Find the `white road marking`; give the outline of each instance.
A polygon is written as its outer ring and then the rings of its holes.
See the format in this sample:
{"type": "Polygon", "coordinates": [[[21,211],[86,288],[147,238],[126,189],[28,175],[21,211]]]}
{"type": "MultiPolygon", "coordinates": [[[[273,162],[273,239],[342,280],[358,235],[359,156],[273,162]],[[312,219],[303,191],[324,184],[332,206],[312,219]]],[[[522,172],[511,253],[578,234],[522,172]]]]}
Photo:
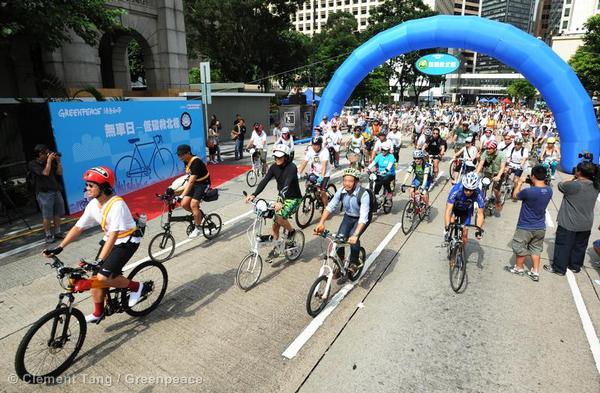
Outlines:
{"type": "Polygon", "coordinates": [[[597,198],[598,202],[600,202],[600,194],[597,198]]]}
{"type": "Polygon", "coordinates": [[[11,256],[27,250],[33,248],[40,246],[44,244],[45,244],[45,240],[39,240],[39,241],[27,244],[17,248],[11,250],[4,253],[0,254],[0,260],[11,256]]]}
{"type": "Polygon", "coordinates": [[[550,228],[554,228],[555,226],[550,214],[548,210],[546,209],[545,213],[545,217],[546,225],[550,227],[550,228]]]}
{"type": "MultiPolygon", "coordinates": [[[[288,347],[282,354],[282,356],[288,359],[294,358],[300,350],[324,322],[326,318],[330,315],[343,299],[354,287],[358,281],[344,285],[333,297],[320,314],[316,316],[302,332],[288,347]]],[[[401,224],[399,223],[394,226],[383,240],[367,259],[363,270],[361,276],[362,277],[382,251],[401,228],[401,224]]]]}
{"type": "MultiPolygon", "coordinates": [[[[227,226],[240,220],[254,212],[255,211],[251,210],[243,214],[233,218],[223,223],[222,226],[227,226]]],[[[150,260],[150,257],[145,257],[131,264],[124,266],[123,271],[128,271],[145,262],[150,260]]],[[[180,242],[175,245],[175,249],[183,245],[196,240],[197,239],[189,239],[189,238],[180,242]]],[[[164,250],[157,253],[156,252],[156,256],[162,255],[169,250],[164,250]]]]}
{"type": "Polygon", "coordinates": [[[566,275],[576,305],[583,327],[585,333],[591,349],[593,357],[595,361],[598,372],[600,373],[600,342],[597,335],[586,307],[582,296],[577,284],[575,276],[571,271],[567,269],[566,275]]]}

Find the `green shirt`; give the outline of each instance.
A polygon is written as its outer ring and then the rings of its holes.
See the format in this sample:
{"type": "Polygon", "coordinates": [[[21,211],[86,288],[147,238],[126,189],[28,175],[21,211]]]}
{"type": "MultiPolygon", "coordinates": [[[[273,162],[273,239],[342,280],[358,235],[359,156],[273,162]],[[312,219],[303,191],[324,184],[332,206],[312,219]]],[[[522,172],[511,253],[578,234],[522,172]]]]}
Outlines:
{"type": "Polygon", "coordinates": [[[457,139],[456,143],[460,144],[464,144],[466,139],[471,136],[471,132],[468,130],[465,131],[462,127],[458,127],[454,129],[454,134],[457,135],[457,139]]]}
{"type": "Polygon", "coordinates": [[[500,171],[501,165],[504,160],[504,154],[497,151],[493,156],[489,155],[487,150],[481,155],[481,159],[484,161],[483,168],[483,172],[486,174],[490,174],[495,177],[500,171]]]}

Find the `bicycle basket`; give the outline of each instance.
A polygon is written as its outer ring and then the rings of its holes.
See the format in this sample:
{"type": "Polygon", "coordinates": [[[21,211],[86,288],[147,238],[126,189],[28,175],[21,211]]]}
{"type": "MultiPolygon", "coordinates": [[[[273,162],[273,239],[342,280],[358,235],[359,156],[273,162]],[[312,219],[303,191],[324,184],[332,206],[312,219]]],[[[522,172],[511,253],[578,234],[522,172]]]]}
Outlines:
{"type": "Polygon", "coordinates": [[[208,202],[210,202],[218,200],[218,189],[214,188],[211,188],[207,190],[203,198],[203,201],[208,202]]]}

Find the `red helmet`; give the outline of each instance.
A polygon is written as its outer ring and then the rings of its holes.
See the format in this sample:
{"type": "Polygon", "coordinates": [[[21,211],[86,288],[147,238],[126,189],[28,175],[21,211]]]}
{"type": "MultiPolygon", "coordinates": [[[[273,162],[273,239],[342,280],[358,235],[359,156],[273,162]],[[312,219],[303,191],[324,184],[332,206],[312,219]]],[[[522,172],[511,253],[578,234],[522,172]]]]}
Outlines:
{"type": "Polygon", "coordinates": [[[105,166],[100,166],[89,169],[85,172],[83,176],[83,180],[95,183],[99,185],[106,184],[106,183],[112,188],[114,188],[116,183],[116,178],[114,172],[109,168],[105,166]]]}
{"type": "Polygon", "coordinates": [[[495,140],[491,140],[487,142],[485,147],[487,148],[491,148],[496,149],[497,147],[497,142],[495,140]]]}

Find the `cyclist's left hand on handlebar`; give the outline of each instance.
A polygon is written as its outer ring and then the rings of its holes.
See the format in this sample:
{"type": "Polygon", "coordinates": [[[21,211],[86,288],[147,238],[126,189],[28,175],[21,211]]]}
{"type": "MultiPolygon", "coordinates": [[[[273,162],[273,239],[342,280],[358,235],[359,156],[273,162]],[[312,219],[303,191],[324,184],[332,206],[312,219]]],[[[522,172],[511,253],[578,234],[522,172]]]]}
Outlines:
{"type": "Polygon", "coordinates": [[[324,232],[325,228],[323,224],[318,224],[314,229],[314,234],[320,234],[324,232]]]}
{"type": "Polygon", "coordinates": [[[254,195],[250,194],[251,195],[246,196],[245,201],[247,203],[252,202],[256,197],[254,195]]]}
{"type": "Polygon", "coordinates": [[[58,247],[51,249],[45,249],[42,251],[43,255],[49,258],[50,258],[59,254],[63,251],[63,248],[59,246],[58,247]]]}

